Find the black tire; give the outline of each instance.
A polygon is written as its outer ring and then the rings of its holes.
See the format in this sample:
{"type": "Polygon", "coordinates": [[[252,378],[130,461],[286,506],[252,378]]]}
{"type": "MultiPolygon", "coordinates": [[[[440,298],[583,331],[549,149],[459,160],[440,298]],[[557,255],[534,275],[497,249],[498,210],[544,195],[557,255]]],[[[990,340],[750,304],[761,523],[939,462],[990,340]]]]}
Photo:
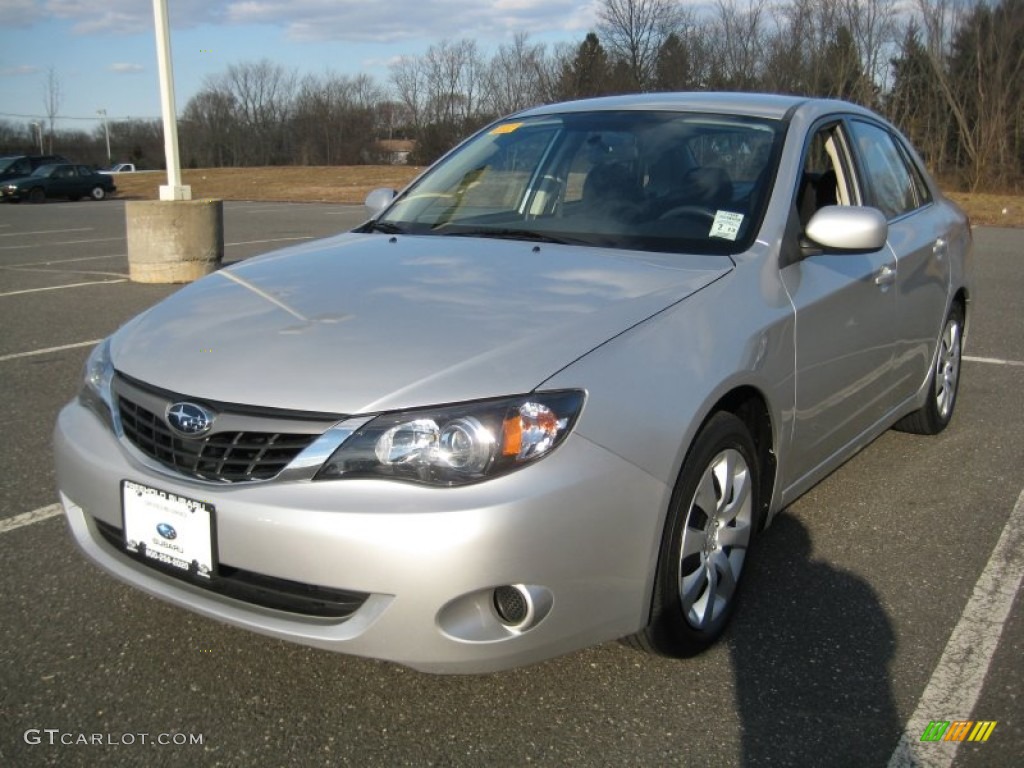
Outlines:
{"type": "Polygon", "coordinates": [[[954,303],[944,323],[936,352],[936,359],[929,376],[927,400],[922,407],[900,420],[895,426],[897,430],[916,434],[933,435],[942,432],[951,421],[955,408],[960,376],[964,322],[964,310],[959,304],[954,303]]]}
{"type": "Polygon", "coordinates": [[[107,196],[106,190],[101,186],[97,185],[90,190],[90,195],[93,200],[100,201],[106,198],[107,196]]]}
{"type": "Polygon", "coordinates": [[[44,202],[46,197],[44,189],[40,187],[35,187],[30,190],[27,197],[30,202],[36,204],[40,204],[44,202]]]}
{"type": "Polygon", "coordinates": [[[748,430],[741,420],[729,413],[719,412],[709,418],[689,451],[674,490],[663,536],[657,569],[649,626],[625,641],[631,646],[656,654],[678,658],[695,655],[714,643],[725,629],[735,607],[745,559],[760,527],[759,472],[757,452],[748,430]]]}

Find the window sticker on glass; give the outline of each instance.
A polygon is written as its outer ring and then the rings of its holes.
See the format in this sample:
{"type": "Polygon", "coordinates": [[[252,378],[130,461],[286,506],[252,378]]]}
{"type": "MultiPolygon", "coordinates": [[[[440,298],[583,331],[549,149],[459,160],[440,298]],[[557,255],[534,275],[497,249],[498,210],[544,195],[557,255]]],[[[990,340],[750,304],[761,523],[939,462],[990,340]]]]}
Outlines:
{"type": "Polygon", "coordinates": [[[709,233],[709,237],[717,237],[733,241],[737,239],[742,222],[744,218],[743,214],[718,210],[716,214],[712,227],[709,233]]]}
{"type": "Polygon", "coordinates": [[[490,131],[490,135],[500,135],[512,133],[520,128],[524,124],[521,122],[514,123],[506,123],[496,127],[490,131]]]}

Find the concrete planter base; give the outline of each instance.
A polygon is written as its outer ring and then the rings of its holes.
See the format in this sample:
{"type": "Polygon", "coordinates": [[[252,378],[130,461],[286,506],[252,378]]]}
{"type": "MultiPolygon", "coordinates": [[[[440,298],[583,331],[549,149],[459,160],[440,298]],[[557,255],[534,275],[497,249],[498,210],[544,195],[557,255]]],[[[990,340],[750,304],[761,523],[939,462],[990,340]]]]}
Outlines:
{"type": "Polygon", "coordinates": [[[187,201],[126,201],[127,247],[129,276],[132,281],[146,283],[181,283],[193,281],[220,268],[223,257],[223,205],[221,200],[193,200],[187,201]]]}

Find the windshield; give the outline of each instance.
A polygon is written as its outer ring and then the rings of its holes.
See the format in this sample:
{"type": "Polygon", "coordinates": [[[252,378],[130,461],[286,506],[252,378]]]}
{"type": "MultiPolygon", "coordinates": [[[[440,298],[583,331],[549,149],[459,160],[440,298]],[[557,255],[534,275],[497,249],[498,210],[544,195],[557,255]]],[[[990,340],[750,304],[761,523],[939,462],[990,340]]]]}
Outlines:
{"type": "Polygon", "coordinates": [[[51,164],[52,165],[44,165],[37,168],[33,171],[31,175],[35,177],[47,177],[51,175],[56,166],[51,164]]]}
{"type": "Polygon", "coordinates": [[[476,235],[580,243],[619,248],[673,252],[736,253],[750,245],[762,217],[785,129],[780,121],[694,113],[625,111],[576,113],[510,120],[491,127],[469,141],[412,186],[374,225],[381,230],[414,234],[476,235]]]}

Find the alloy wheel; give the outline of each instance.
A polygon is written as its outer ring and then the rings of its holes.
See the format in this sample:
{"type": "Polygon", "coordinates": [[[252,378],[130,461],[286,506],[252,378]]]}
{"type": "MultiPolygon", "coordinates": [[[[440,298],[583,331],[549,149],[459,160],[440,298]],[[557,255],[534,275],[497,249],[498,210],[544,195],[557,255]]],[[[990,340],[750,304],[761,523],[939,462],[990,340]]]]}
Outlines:
{"type": "Polygon", "coordinates": [[[727,609],[734,595],[751,537],[753,514],[752,473],[740,451],[730,448],[719,453],[704,470],[687,513],[682,538],[678,572],[678,589],[683,613],[688,623],[696,629],[705,629],[727,609]]]}

